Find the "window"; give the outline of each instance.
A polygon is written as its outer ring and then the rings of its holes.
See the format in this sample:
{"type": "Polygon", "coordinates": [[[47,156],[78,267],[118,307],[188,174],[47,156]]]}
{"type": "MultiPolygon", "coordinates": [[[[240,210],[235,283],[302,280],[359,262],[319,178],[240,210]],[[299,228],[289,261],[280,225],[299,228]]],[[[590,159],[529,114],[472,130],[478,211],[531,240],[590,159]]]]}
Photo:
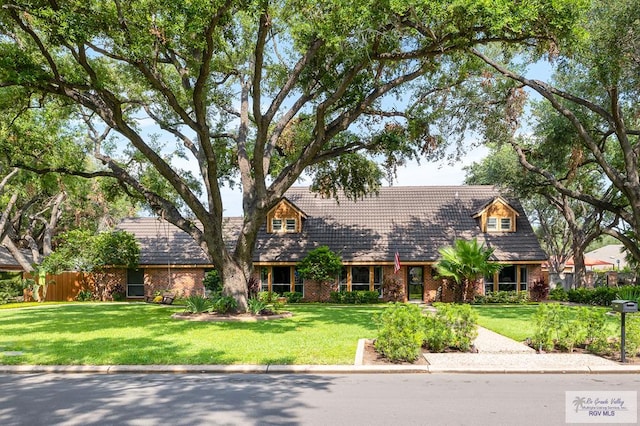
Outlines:
{"type": "Polygon", "coordinates": [[[296,219],[286,219],[286,231],[289,232],[295,232],[296,230],[296,219]]]}
{"type": "Polygon", "coordinates": [[[512,229],[511,223],[511,218],[507,217],[487,217],[487,231],[511,231],[512,229]]]}
{"type": "Polygon", "coordinates": [[[484,283],[485,295],[489,293],[494,291],[494,276],[492,275],[488,275],[484,277],[484,283]]]}
{"type": "Polygon", "coordinates": [[[286,292],[291,292],[291,267],[287,266],[282,267],[274,266],[272,269],[272,292],[279,293],[277,294],[282,295],[286,292]]]}
{"type": "Polygon", "coordinates": [[[296,267],[294,271],[294,291],[300,293],[304,295],[304,283],[302,278],[296,267]]]}
{"type": "Polygon", "coordinates": [[[516,266],[505,266],[500,270],[498,278],[498,291],[517,291],[516,270],[516,266]]]}
{"type": "Polygon", "coordinates": [[[127,269],[127,298],[143,298],[145,293],[144,292],[144,269],[127,269]]]}
{"type": "Polygon", "coordinates": [[[370,284],[369,267],[352,267],[352,285],[351,287],[352,291],[368,291],[370,288],[370,284]]]}
{"type": "Polygon", "coordinates": [[[282,230],[282,221],[283,220],[274,218],[273,220],[272,218],[272,230],[273,232],[277,232],[282,230]]]}
{"type": "Polygon", "coordinates": [[[268,268],[266,267],[261,267],[260,271],[261,287],[261,291],[269,291],[268,272],[268,268]]]}
{"type": "Polygon", "coordinates": [[[525,266],[521,266],[520,269],[520,290],[523,291],[527,291],[528,289],[528,282],[527,267],[525,266]]]}
{"type": "Polygon", "coordinates": [[[379,294],[381,298],[383,294],[382,284],[383,278],[382,267],[378,266],[374,267],[374,281],[373,286],[375,292],[376,290],[379,294]]]}
{"type": "Polygon", "coordinates": [[[339,279],[339,291],[348,291],[347,276],[347,271],[346,267],[342,267],[342,268],[339,279]]]}

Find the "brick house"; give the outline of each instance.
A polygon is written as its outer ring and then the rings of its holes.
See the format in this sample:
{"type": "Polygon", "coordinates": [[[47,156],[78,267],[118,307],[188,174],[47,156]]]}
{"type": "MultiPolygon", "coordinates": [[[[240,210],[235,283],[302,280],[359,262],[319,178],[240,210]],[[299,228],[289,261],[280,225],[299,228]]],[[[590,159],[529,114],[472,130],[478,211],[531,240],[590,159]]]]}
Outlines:
{"type": "MultiPolygon", "coordinates": [[[[478,283],[477,290],[481,294],[487,291],[506,290],[527,291],[533,281],[541,278],[541,266],[546,258],[519,202],[502,194],[492,186],[425,186],[421,187],[384,187],[375,195],[354,201],[321,198],[304,187],[292,187],[281,202],[268,212],[265,224],[260,231],[253,260],[256,273],[262,284],[262,289],[277,292],[300,291],[308,301],[328,300],[329,292],[338,289],[347,291],[366,290],[379,291],[384,298],[383,281],[393,279],[400,284],[406,300],[434,301],[438,297],[446,301],[452,296],[435,276],[433,266],[439,259],[438,248],[453,244],[454,239],[475,239],[494,250],[495,261],[505,265],[500,272],[478,283]],[[302,280],[296,272],[296,265],[310,250],[324,245],[341,256],[344,266],[341,276],[330,286],[302,280]],[[400,263],[400,269],[394,273],[396,252],[400,263]]],[[[203,292],[202,280],[206,271],[213,268],[206,256],[188,235],[164,221],[154,218],[134,218],[124,220],[118,228],[135,234],[141,246],[140,269],[119,272],[126,278],[127,297],[133,299],[167,289],[186,294],[203,292]]],[[[225,228],[231,242],[241,222],[241,218],[225,218],[225,228]]]]}

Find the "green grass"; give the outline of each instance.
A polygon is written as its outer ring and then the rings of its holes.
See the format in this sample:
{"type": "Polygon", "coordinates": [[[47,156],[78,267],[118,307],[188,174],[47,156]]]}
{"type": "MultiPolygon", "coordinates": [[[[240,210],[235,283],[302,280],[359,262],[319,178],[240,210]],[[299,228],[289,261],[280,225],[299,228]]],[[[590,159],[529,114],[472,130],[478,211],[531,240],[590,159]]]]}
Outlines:
{"type": "Polygon", "coordinates": [[[292,318],[246,323],[197,322],[175,320],[169,317],[173,313],[182,311],[181,307],[171,307],[149,304],[125,304],[74,303],[61,305],[48,305],[25,309],[7,309],[0,311],[0,364],[82,365],[165,364],[353,364],[358,339],[376,337],[376,327],[371,317],[385,305],[378,306],[292,305],[286,307],[295,314],[292,318]],[[11,351],[25,352],[20,356],[6,356],[1,353],[11,351]]]}
{"type": "MultiPolygon", "coordinates": [[[[473,305],[473,307],[479,315],[478,325],[518,341],[522,341],[533,336],[534,332],[534,314],[537,309],[538,305],[473,305]]],[[[610,316],[607,323],[610,336],[614,336],[619,334],[619,330],[620,320],[619,316],[610,316]]],[[[594,309],[611,310],[607,308],[598,307],[594,309]]]]}

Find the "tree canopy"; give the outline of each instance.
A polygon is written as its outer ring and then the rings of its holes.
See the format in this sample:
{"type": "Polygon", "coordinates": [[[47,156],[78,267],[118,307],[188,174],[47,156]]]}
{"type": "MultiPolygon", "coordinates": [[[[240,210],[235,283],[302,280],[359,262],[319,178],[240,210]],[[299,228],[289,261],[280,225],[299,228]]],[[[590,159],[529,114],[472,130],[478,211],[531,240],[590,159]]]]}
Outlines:
{"type": "MultiPolygon", "coordinates": [[[[71,122],[84,127],[90,137],[77,143],[103,164],[99,170],[88,170],[80,164],[37,165],[41,173],[47,171],[116,178],[127,191],[145,200],[150,209],[188,233],[205,251],[222,274],[226,294],[237,297],[241,311],[246,308],[246,288],[256,236],[266,214],[306,170],[312,175],[313,188],[324,195],[358,197],[376,190],[383,176],[393,176],[396,167],[411,158],[442,155],[447,137],[460,141],[476,115],[476,108],[461,113],[454,99],[476,62],[468,60],[467,50],[491,43],[526,47],[530,55],[538,55],[573,37],[586,0],[533,0],[523,3],[504,0],[411,0],[407,1],[343,0],[229,0],[174,2],[152,0],[120,1],[2,1],[0,12],[0,88],[20,105],[19,111],[58,104],[69,106],[71,122]],[[221,185],[237,184],[242,187],[244,222],[234,249],[228,251],[223,238],[221,185]]],[[[18,156],[10,160],[24,168],[30,165],[18,156]]],[[[31,147],[26,143],[20,154],[31,147]]]]}

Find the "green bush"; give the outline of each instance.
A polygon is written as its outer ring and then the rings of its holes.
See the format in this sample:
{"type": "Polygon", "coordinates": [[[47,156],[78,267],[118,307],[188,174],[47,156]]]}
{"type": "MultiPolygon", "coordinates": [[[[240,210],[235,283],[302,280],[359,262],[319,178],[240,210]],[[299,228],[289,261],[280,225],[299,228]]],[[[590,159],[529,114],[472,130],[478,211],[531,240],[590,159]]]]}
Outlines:
{"type": "Polygon", "coordinates": [[[93,293],[89,290],[85,289],[81,289],[75,298],[76,301],[88,301],[92,300],[93,296],[93,293]]]}
{"type": "Polygon", "coordinates": [[[185,299],[185,312],[192,313],[202,313],[211,311],[213,307],[211,300],[207,298],[200,295],[191,295],[185,299]]]}
{"type": "Polygon", "coordinates": [[[640,346],[640,314],[635,314],[627,315],[626,317],[625,330],[626,328],[625,341],[625,352],[626,356],[633,357],[637,356],[639,354],[640,346]]]}
{"type": "Polygon", "coordinates": [[[380,302],[379,293],[376,291],[365,291],[348,291],[330,292],[330,302],[338,304],[371,304],[380,302]]]}
{"type": "Polygon", "coordinates": [[[568,297],[567,292],[564,288],[560,287],[550,290],[549,294],[548,299],[558,301],[568,301],[568,297]]]}
{"type": "Polygon", "coordinates": [[[282,295],[287,298],[287,303],[300,303],[304,295],[300,292],[286,292],[282,295]]]}
{"type": "Polygon", "coordinates": [[[624,300],[631,300],[640,303],[640,286],[623,286],[618,289],[616,296],[617,299],[624,300]]]}
{"type": "Polygon", "coordinates": [[[0,291],[0,305],[6,304],[12,296],[8,293],[4,291],[0,291]]]}
{"type": "Polygon", "coordinates": [[[233,296],[219,296],[213,300],[211,306],[212,310],[220,314],[225,314],[237,310],[237,302],[233,296]]]}
{"type": "Polygon", "coordinates": [[[570,289],[567,294],[568,301],[581,304],[601,306],[609,306],[612,300],[616,300],[618,289],[613,287],[598,287],[593,289],[585,288],[570,289]]]}
{"type": "Polygon", "coordinates": [[[22,278],[20,273],[0,272],[0,293],[4,293],[8,294],[8,298],[22,296],[24,287],[22,283],[22,278]]]}
{"type": "Polygon", "coordinates": [[[374,345],[377,351],[393,362],[400,362],[402,361],[413,362],[418,358],[421,352],[421,348],[424,338],[424,321],[422,313],[418,306],[410,304],[398,303],[394,303],[387,308],[374,318],[378,327],[378,335],[375,341],[374,345]]]}
{"type": "Polygon", "coordinates": [[[252,298],[248,299],[248,306],[249,312],[255,315],[259,314],[266,309],[267,305],[266,303],[256,298],[252,298]]]}
{"type": "Polygon", "coordinates": [[[526,303],[530,300],[526,291],[516,292],[518,291],[498,291],[496,292],[489,292],[485,295],[479,295],[475,296],[474,300],[474,304],[522,304],[526,303]]]}
{"type": "Polygon", "coordinates": [[[462,351],[469,351],[473,342],[477,336],[477,326],[478,314],[469,304],[450,304],[438,303],[433,305],[437,307],[436,319],[444,324],[443,325],[451,330],[451,340],[448,344],[449,347],[456,348],[462,351]]]}
{"type": "Polygon", "coordinates": [[[274,292],[265,291],[261,291],[257,293],[257,299],[265,303],[266,304],[274,303],[277,299],[279,296],[278,294],[274,292]]]}
{"type": "Polygon", "coordinates": [[[223,285],[222,284],[222,280],[219,274],[218,270],[214,269],[207,272],[203,280],[203,286],[212,293],[221,293],[223,285]]]}
{"type": "Polygon", "coordinates": [[[534,316],[535,333],[532,339],[532,346],[538,350],[551,350],[555,349],[572,352],[575,347],[582,346],[595,353],[602,353],[608,345],[606,331],[606,312],[597,309],[584,307],[578,309],[559,304],[542,304],[538,308],[534,316]]]}
{"type": "Polygon", "coordinates": [[[451,328],[443,321],[434,314],[432,314],[425,317],[424,321],[425,327],[425,335],[423,345],[425,347],[432,352],[442,352],[451,346],[453,339],[453,333],[451,328]]]}

